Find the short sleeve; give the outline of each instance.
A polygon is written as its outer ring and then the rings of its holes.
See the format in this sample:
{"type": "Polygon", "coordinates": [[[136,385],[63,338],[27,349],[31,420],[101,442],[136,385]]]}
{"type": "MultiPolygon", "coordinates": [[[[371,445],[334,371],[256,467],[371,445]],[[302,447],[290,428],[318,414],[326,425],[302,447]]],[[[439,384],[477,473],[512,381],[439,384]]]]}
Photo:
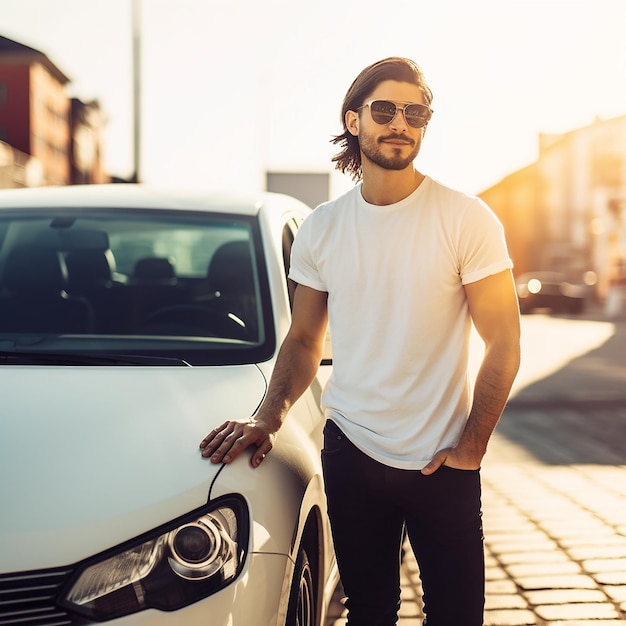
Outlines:
{"type": "Polygon", "coordinates": [[[472,283],[499,272],[512,268],[513,264],[508,251],[503,225],[495,214],[482,200],[475,198],[470,204],[465,212],[459,235],[459,272],[463,284],[472,283]]]}
{"type": "Polygon", "coordinates": [[[305,219],[297,233],[291,251],[291,258],[289,276],[290,279],[299,284],[321,291],[327,291],[327,287],[320,273],[316,258],[314,242],[315,218],[315,211],[305,219]]]}

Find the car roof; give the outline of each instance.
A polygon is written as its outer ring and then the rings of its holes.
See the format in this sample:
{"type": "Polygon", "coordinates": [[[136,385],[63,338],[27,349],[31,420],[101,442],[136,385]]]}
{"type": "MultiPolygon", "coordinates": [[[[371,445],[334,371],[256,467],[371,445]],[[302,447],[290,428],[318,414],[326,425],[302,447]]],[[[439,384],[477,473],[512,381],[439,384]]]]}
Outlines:
{"type": "Polygon", "coordinates": [[[229,213],[253,216],[258,214],[265,205],[284,209],[289,205],[297,204],[303,206],[301,202],[286,195],[268,192],[249,193],[205,192],[187,189],[168,189],[142,184],[106,184],[27,188],[0,190],[0,211],[33,208],[48,208],[52,209],[65,208],[142,208],[170,210],[229,213]]]}

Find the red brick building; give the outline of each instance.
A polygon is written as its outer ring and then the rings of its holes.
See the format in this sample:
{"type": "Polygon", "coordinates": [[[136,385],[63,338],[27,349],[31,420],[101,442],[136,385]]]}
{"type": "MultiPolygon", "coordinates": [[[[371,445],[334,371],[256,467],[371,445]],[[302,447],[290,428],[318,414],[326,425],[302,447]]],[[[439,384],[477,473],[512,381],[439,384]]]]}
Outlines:
{"type": "Polygon", "coordinates": [[[102,170],[100,133],[102,120],[97,103],[84,104],[77,100],[73,102],[68,96],[66,86],[70,79],[42,52],[4,37],[0,36],[0,141],[29,156],[27,185],[65,185],[80,182],[104,182],[108,179],[102,170]]]}

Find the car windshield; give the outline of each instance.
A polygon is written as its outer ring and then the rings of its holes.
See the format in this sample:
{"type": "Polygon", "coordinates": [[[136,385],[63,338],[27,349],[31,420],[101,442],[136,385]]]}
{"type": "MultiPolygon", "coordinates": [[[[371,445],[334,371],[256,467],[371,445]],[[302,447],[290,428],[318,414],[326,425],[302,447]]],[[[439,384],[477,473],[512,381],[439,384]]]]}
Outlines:
{"type": "Polygon", "coordinates": [[[229,214],[155,210],[112,209],[54,210],[25,209],[0,215],[0,350],[4,354],[23,353],[90,355],[121,355],[149,358],[179,359],[190,364],[235,364],[265,360],[274,349],[266,273],[256,218],[229,214]]]}

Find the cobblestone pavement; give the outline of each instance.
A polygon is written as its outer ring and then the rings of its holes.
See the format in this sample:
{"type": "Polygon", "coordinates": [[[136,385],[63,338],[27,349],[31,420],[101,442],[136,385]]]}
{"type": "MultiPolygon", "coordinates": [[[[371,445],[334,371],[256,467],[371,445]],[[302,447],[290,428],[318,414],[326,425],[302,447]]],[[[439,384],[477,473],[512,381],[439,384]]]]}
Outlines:
{"type": "MultiPolygon", "coordinates": [[[[482,469],[486,567],[486,598],[484,626],[626,626],[626,324],[621,324],[613,338],[604,346],[576,360],[551,378],[520,393],[508,406],[493,437],[482,469]]],[[[422,626],[423,617],[418,567],[409,550],[402,567],[402,606],[398,626],[422,626]]],[[[337,593],[327,626],[345,626],[345,613],[337,593]]]]}
{"type": "MultiPolygon", "coordinates": [[[[524,450],[497,433],[482,471],[486,566],[486,587],[485,626],[626,626],[626,465],[586,464],[548,465],[529,457],[524,450]]],[[[409,549],[402,570],[402,604],[398,626],[421,626],[423,617],[418,567],[409,549]]],[[[337,593],[328,626],[344,626],[345,612],[337,593]]],[[[620,418],[626,426],[626,409],[620,418]]]]}

